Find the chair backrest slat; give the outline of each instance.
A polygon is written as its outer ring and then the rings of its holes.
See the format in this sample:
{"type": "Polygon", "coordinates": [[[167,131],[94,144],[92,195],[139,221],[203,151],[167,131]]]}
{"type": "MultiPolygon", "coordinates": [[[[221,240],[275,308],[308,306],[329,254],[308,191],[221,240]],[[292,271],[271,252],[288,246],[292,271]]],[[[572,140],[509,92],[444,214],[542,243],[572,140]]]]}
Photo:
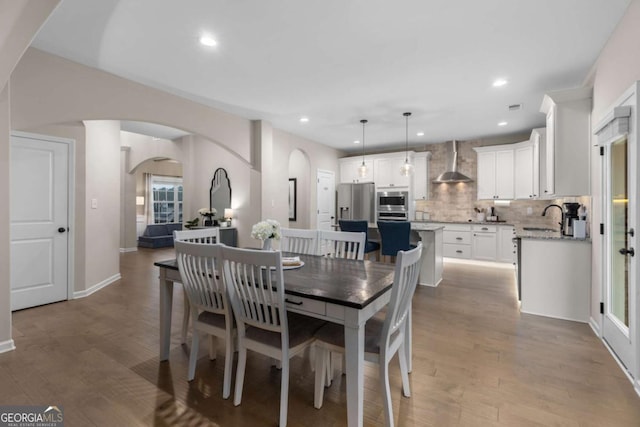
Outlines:
{"type": "Polygon", "coordinates": [[[416,288],[421,265],[422,243],[419,243],[416,248],[406,251],[402,251],[398,252],[391,295],[386,317],[383,328],[381,345],[388,345],[391,336],[403,326],[411,307],[411,302],[416,288]]]}
{"type": "Polygon", "coordinates": [[[219,228],[215,227],[200,229],[192,230],[174,230],[174,241],[185,241],[195,243],[208,244],[212,244],[219,243],[220,239],[220,232],[219,228]]]}
{"type": "Polygon", "coordinates": [[[312,229],[311,230],[305,229],[301,229],[281,228],[281,238],[280,249],[285,252],[291,252],[312,255],[317,255],[318,249],[318,230],[312,229]]]}
{"type": "Polygon", "coordinates": [[[318,246],[320,255],[335,258],[342,258],[360,260],[364,260],[364,252],[366,240],[366,233],[362,232],[348,232],[324,230],[319,230],[319,242],[318,246]]]}
{"type": "Polygon", "coordinates": [[[228,306],[225,288],[222,278],[218,275],[221,252],[223,245],[217,244],[201,244],[176,240],[175,245],[178,267],[183,285],[190,303],[195,308],[221,314],[228,314],[228,306]]]}
{"type": "Polygon", "coordinates": [[[228,290],[230,301],[239,324],[257,327],[271,331],[282,333],[287,330],[283,280],[282,260],[281,251],[265,251],[224,247],[222,253],[225,282],[228,290]]]}

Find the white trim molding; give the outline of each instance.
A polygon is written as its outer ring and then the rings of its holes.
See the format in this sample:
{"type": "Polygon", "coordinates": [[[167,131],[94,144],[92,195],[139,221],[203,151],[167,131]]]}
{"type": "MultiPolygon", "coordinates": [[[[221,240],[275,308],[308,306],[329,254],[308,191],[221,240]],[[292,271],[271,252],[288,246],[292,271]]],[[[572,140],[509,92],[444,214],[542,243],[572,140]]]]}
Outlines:
{"type": "Polygon", "coordinates": [[[0,343],[0,353],[2,353],[15,350],[15,345],[13,339],[9,339],[0,343]]]}
{"type": "Polygon", "coordinates": [[[592,317],[590,317],[589,322],[589,324],[594,333],[597,337],[602,338],[600,326],[596,320],[592,317]]]}
{"type": "Polygon", "coordinates": [[[116,275],[112,276],[85,290],[81,291],[75,291],[73,295],[73,299],[77,299],[86,297],[111,284],[121,279],[121,274],[117,273],[116,275]]]}
{"type": "Polygon", "coordinates": [[[138,250],[137,247],[131,247],[129,248],[120,248],[120,253],[123,253],[134,252],[138,250]]]}

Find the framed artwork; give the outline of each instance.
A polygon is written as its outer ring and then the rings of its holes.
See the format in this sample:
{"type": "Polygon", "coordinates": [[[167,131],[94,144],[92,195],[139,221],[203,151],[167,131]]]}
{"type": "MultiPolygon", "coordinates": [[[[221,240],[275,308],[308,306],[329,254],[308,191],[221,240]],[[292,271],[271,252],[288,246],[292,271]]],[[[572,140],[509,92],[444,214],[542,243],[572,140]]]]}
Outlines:
{"type": "Polygon", "coordinates": [[[289,221],[296,221],[297,213],[297,178],[290,178],[289,181],[289,221]]]}

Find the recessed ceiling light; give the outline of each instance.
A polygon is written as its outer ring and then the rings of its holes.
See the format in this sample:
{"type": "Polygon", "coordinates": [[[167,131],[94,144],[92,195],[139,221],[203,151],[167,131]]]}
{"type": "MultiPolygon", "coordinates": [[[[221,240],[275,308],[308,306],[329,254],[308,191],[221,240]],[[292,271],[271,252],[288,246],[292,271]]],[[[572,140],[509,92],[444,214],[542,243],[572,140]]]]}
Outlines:
{"type": "Polygon", "coordinates": [[[309,122],[309,118],[307,117],[302,117],[298,120],[302,123],[306,123],[309,122]]]}
{"type": "Polygon", "coordinates": [[[424,132],[420,131],[421,132],[417,132],[416,135],[419,136],[424,136],[424,132]]]}
{"type": "Polygon", "coordinates": [[[503,122],[499,122],[498,125],[499,126],[505,126],[509,123],[505,121],[501,121],[503,122]]]}
{"type": "Polygon", "coordinates": [[[499,87],[504,86],[509,82],[505,79],[501,78],[500,79],[496,79],[493,83],[493,87],[499,87]]]}
{"type": "Polygon", "coordinates": [[[359,144],[362,142],[360,140],[356,140],[355,139],[354,144],[359,144]]]}
{"type": "Polygon", "coordinates": [[[217,45],[217,41],[213,38],[212,37],[207,35],[203,35],[200,39],[200,43],[205,46],[212,47],[217,45]]]}

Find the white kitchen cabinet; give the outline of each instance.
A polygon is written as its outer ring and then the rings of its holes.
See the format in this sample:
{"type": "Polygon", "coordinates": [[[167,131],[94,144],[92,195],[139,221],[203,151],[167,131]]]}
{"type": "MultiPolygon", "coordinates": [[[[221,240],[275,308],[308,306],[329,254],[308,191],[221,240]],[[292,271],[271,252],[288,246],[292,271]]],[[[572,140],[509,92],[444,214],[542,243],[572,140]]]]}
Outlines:
{"type": "Polygon", "coordinates": [[[443,256],[451,258],[471,259],[471,226],[468,224],[441,224],[444,226],[443,237],[443,256]]]}
{"type": "MultiPolygon", "coordinates": [[[[386,157],[376,158],[374,164],[374,180],[376,187],[385,189],[402,187],[403,188],[407,188],[410,186],[411,176],[405,176],[400,173],[401,168],[404,163],[406,158],[404,154],[400,157],[397,152],[394,157],[386,157]]],[[[412,160],[410,156],[410,161],[412,160]]]]}
{"type": "Polygon", "coordinates": [[[486,199],[505,199],[509,200],[514,198],[514,148],[510,146],[497,146],[475,147],[474,149],[477,153],[477,197],[479,200],[486,199]]]}
{"type": "Polygon", "coordinates": [[[592,91],[589,87],[549,93],[545,95],[540,111],[546,114],[545,171],[543,192],[546,198],[555,197],[590,195],[590,118],[592,91]]]}
{"type": "Polygon", "coordinates": [[[514,160],[515,164],[514,173],[515,195],[515,199],[537,199],[539,196],[539,156],[538,143],[531,141],[514,144],[514,160]]]}
{"type": "Polygon", "coordinates": [[[362,163],[362,157],[352,157],[348,158],[339,159],[340,183],[355,183],[374,182],[374,161],[365,157],[365,164],[367,167],[367,174],[363,177],[359,177],[359,168],[362,163]]]}
{"type": "Polygon", "coordinates": [[[413,200],[428,200],[430,192],[429,177],[429,161],[431,156],[431,152],[422,152],[420,153],[416,153],[414,157],[414,177],[413,200]]]}
{"type": "Polygon", "coordinates": [[[496,226],[484,225],[474,225],[472,231],[472,258],[475,260],[496,261],[497,257],[497,230],[496,226]]]}
{"type": "Polygon", "coordinates": [[[513,263],[516,263],[517,249],[516,243],[512,240],[515,238],[515,227],[503,225],[498,227],[497,242],[497,262],[513,263]]]}

